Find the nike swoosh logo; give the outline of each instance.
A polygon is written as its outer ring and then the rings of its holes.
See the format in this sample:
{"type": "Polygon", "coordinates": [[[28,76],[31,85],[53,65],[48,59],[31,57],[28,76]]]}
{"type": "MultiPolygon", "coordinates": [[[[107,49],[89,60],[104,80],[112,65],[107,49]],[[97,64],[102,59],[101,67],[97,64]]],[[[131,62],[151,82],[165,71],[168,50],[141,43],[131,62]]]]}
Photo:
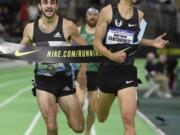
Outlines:
{"type": "Polygon", "coordinates": [[[38,50],[30,51],[24,52],[20,52],[19,49],[17,51],[16,49],[15,56],[19,57],[23,56],[34,53],[40,51],[38,50]]]}
{"type": "Polygon", "coordinates": [[[135,27],[137,25],[135,24],[128,24],[129,27],[135,27]]]}
{"type": "Polygon", "coordinates": [[[134,81],[126,81],[126,84],[132,83],[134,81]]]}

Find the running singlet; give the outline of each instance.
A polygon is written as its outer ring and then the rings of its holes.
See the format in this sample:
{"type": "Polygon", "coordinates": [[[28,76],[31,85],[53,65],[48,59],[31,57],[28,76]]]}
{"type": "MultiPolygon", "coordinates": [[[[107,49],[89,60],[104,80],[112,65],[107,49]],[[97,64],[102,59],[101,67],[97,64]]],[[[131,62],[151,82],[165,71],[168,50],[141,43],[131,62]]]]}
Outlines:
{"type": "MultiPolygon", "coordinates": [[[[138,35],[140,30],[139,25],[138,9],[134,7],[133,12],[133,16],[129,19],[124,19],[121,15],[118,9],[118,6],[116,5],[110,5],[112,6],[112,10],[113,14],[112,19],[109,25],[108,25],[106,34],[103,42],[107,45],[110,44],[118,45],[123,48],[116,50],[111,50],[112,52],[116,52],[130,45],[139,45],[137,44],[133,44],[136,43],[138,40],[138,35]]],[[[134,59],[133,56],[129,56],[128,58],[127,56],[126,62],[122,64],[124,65],[131,65],[134,63],[134,59]]],[[[108,61],[110,62],[105,62],[101,64],[106,66],[110,64],[111,65],[118,66],[123,65],[112,61],[108,61]]]]}
{"type": "MultiPolygon", "coordinates": [[[[63,30],[62,25],[63,27],[63,18],[59,16],[57,25],[55,29],[52,32],[48,33],[44,33],[40,30],[39,25],[39,19],[35,21],[34,25],[33,42],[36,46],[50,46],[54,47],[61,46],[67,46],[68,44],[65,39],[64,37],[63,30]]],[[[39,75],[52,76],[58,73],[59,72],[64,72],[68,75],[72,74],[71,73],[71,68],[70,64],[58,63],[51,64],[43,63],[36,63],[35,68],[35,73],[39,75]]]]}
{"type": "MultiPolygon", "coordinates": [[[[94,33],[88,33],[85,28],[85,24],[84,26],[80,27],[80,35],[84,40],[85,38],[85,40],[88,45],[92,45],[94,38],[94,33]]],[[[87,67],[87,71],[97,71],[98,69],[98,65],[100,64],[96,63],[88,63],[87,67]]]]}

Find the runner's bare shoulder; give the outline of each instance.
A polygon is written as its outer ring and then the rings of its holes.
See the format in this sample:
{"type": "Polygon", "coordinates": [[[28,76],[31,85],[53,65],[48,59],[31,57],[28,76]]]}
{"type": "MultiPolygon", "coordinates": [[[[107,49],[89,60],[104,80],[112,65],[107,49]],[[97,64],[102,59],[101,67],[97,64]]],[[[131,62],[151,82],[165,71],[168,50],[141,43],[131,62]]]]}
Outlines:
{"type": "Polygon", "coordinates": [[[105,20],[110,23],[110,22],[112,19],[112,8],[111,4],[106,5],[108,6],[103,7],[100,13],[101,17],[102,15],[104,19],[105,20]]]}
{"type": "Polygon", "coordinates": [[[76,25],[70,20],[64,18],[63,21],[63,29],[64,35],[66,40],[70,40],[68,39],[70,38],[72,33],[77,32],[78,32],[78,29],[76,25]]]}
{"type": "Polygon", "coordinates": [[[34,22],[31,23],[28,23],[25,27],[23,32],[23,36],[26,36],[30,38],[31,40],[33,36],[34,22]]]}
{"type": "Polygon", "coordinates": [[[25,27],[23,33],[23,37],[20,43],[24,45],[28,45],[32,43],[33,35],[34,23],[28,23],[25,27]]]}
{"type": "Polygon", "coordinates": [[[144,15],[143,11],[142,11],[138,9],[139,21],[141,21],[143,19],[144,15]]]}

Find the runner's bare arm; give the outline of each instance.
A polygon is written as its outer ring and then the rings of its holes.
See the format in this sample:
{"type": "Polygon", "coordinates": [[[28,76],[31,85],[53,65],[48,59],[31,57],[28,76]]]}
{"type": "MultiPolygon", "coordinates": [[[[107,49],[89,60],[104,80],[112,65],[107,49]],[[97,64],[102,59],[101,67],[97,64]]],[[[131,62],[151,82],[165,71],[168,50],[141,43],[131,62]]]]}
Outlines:
{"type": "Polygon", "coordinates": [[[109,58],[110,59],[112,54],[103,44],[102,42],[104,37],[107,30],[108,20],[107,16],[106,18],[107,10],[108,10],[106,6],[105,8],[102,9],[99,16],[96,27],[95,36],[94,42],[93,43],[95,50],[96,50],[103,55],[109,58]]]}
{"type": "MultiPolygon", "coordinates": [[[[66,39],[68,37],[74,42],[78,45],[86,45],[86,42],[81,38],[77,27],[73,22],[66,20],[64,20],[65,27],[64,27],[66,31],[65,30],[65,35],[66,39]]],[[[82,63],[80,66],[80,68],[77,76],[77,80],[79,84],[81,89],[83,90],[87,88],[87,78],[86,74],[87,68],[87,63],[82,63]]]]}
{"type": "MultiPolygon", "coordinates": [[[[87,87],[87,78],[86,74],[87,68],[87,63],[82,63],[80,66],[80,68],[77,76],[77,80],[80,86],[81,90],[85,90],[87,87]]],[[[71,38],[76,44],[81,45],[86,45],[86,44],[85,40],[81,38],[77,27],[73,23],[71,24],[69,29],[71,30],[71,38]]]]}
{"type": "Polygon", "coordinates": [[[166,33],[163,33],[163,34],[159,36],[154,39],[142,39],[141,44],[147,46],[152,46],[158,48],[163,48],[170,43],[168,42],[170,41],[162,39],[166,36],[166,33]]]}
{"type": "Polygon", "coordinates": [[[32,44],[32,39],[33,27],[33,23],[30,23],[26,25],[23,32],[23,37],[20,43],[20,44],[27,45],[32,44]]]}
{"type": "MultiPolygon", "coordinates": [[[[159,36],[154,39],[149,39],[143,38],[140,43],[141,45],[148,46],[152,46],[158,48],[164,48],[168,43],[169,45],[169,41],[167,40],[162,39],[166,36],[166,33],[163,33],[163,34],[159,36]]],[[[141,21],[143,19],[144,15],[144,13],[142,11],[138,10],[139,16],[139,21],[141,21]]]]}
{"type": "Polygon", "coordinates": [[[73,22],[68,20],[64,19],[64,33],[66,40],[70,40],[69,39],[76,43],[76,44],[81,45],[86,45],[86,41],[85,43],[84,39],[81,38],[77,27],[73,22]]]}

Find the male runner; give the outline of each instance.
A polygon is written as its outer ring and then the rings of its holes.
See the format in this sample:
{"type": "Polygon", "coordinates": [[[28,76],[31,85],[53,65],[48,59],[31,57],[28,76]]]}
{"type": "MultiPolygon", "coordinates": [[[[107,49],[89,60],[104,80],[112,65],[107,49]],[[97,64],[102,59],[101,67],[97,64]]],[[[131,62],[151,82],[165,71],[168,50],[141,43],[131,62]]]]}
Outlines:
{"type": "MultiPolygon", "coordinates": [[[[117,95],[119,106],[121,109],[121,115],[123,120],[124,128],[124,135],[135,135],[135,123],[134,119],[135,117],[137,104],[136,97],[136,91],[137,93],[136,87],[138,82],[137,79],[137,69],[133,65],[134,60],[133,56],[119,49],[115,49],[109,50],[103,45],[108,44],[113,44],[121,47],[121,49],[133,45],[138,45],[133,43],[138,42],[138,35],[140,30],[139,25],[144,16],[143,12],[134,7],[138,0],[120,0],[118,4],[114,5],[108,5],[101,10],[98,21],[96,26],[96,30],[94,44],[95,49],[100,53],[111,60],[108,62],[101,63],[99,70],[98,77],[98,86],[101,91],[97,100],[97,104],[96,109],[97,116],[100,122],[104,122],[107,118],[112,104],[117,95]]],[[[162,48],[169,42],[162,39],[165,35],[165,33],[154,40],[144,39],[140,42],[143,44],[160,48],[162,48]]]]}
{"type": "MultiPolygon", "coordinates": [[[[93,124],[95,120],[95,106],[97,95],[97,72],[99,64],[97,63],[88,63],[87,68],[87,73],[86,71],[87,79],[87,91],[82,91],[84,90],[79,89],[78,85],[76,85],[77,94],[79,97],[80,101],[82,105],[85,103],[85,96],[87,92],[87,98],[89,102],[88,105],[88,111],[86,119],[85,133],[83,134],[87,135],[91,135],[90,134],[92,127],[93,124]]],[[[79,29],[81,37],[85,40],[88,45],[92,45],[94,38],[95,33],[95,29],[99,13],[99,10],[93,7],[91,7],[87,9],[86,16],[86,24],[81,26],[79,29]]],[[[76,73],[78,72],[77,70],[76,73]]]]}
{"type": "MultiPolygon", "coordinates": [[[[40,63],[36,63],[35,69],[35,73],[36,93],[39,106],[41,112],[46,124],[47,130],[47,135],[58,135],[58,128],[56,119],[57,117],[57,109],[56,102],[61,107],[67,118],[68,123],[70,128],[71,128],[78,133],[83,131],[84,127],[84,123],[83,114],[77,97],[74,89],[73,88],[72,76],[70,64],[58,63],[54,64],[40,63]]],[[[56,14],[57,6],[57,0],[38,0],[38,8],[41,14],[40,18],[35,21],[35,22],[27,24],[24,30],[23,37],[21,44],[27,45],[34,43],[38,46],[38,45],[59,46],[66,46],[69,44],[66,42],[71,40],[80,45],[85,45],[84,40],[80,38],[80,35],[76,26],[70,21],[56,14]]],[[[78,80],[84,80],[79,82],[80,86],[83,88],[85,84],[85,73],[84,66],[81,66],[80,71],[78,75],[78,80]]]]}

